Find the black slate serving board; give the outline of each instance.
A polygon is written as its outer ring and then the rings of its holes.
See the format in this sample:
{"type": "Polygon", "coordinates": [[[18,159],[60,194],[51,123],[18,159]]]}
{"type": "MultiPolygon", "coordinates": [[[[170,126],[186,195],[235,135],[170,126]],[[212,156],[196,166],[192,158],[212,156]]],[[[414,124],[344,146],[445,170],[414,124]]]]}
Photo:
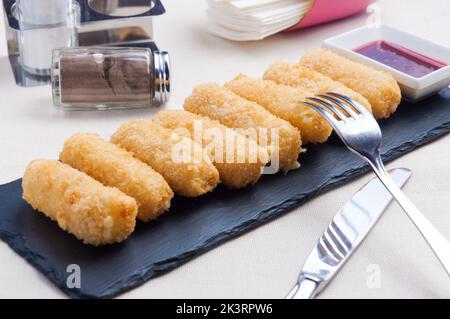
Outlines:
{"type": "MultiPolygon", "coordinates": [[[[135,233],[123,243],[99,248],[84,245],[73,236],[60,230],[54,222],[33,210],[21,197],[21,179],[0,187],[0,236],[13,249],[70,296],[75,298],[94,297],[100,298],[111,297],[132,288],[185,262],[231,238],[285,213],[316,195],[352,179],[368,170],[365,164],[345,148],[334,135],[326,144],[308,147],[308,152],[300,157],[302,168],[286,174],[266,175],[255,185],[238,191],[220,187],[208,195],[195,199],[175,198],[169,213],[148,224],[138,223],[135,233]],[[70,263],[81,266],[81,288],[69,289],[65,283],[69,273],[65,270],[70,263]]],[[[446,88],[437,95],[416,104],[402,103],[397,112],[390,119],[379,122],[383,132],[383,159],[391,160],[445,134],[450,131],[450,89],[446,88]]]]}

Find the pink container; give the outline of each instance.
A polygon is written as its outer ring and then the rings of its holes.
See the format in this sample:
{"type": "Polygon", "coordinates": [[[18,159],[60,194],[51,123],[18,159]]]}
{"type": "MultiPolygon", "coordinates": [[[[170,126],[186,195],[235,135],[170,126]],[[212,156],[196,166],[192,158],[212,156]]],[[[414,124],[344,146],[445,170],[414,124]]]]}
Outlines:
{"type": "Polygon", "coordinates": [[[310,10],[305,16],[299,23],[288,30],[288,31],[307,27],[343,18],[357,13],[362,11],[366,9],[368,5],[376,1],[377,0],[312,0],[312,4],[310,10]]]}

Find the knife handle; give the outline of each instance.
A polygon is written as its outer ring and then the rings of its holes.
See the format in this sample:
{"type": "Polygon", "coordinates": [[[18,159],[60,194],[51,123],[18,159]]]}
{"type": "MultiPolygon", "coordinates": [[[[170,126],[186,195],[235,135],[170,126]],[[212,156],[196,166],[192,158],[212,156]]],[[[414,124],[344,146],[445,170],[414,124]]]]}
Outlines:
{"type": "Polygon", "coordinates": [[[306,277],[302,274],[301,274],[296,284],[286,297],[286,299],[310,299],[314,298],[318,291],[319,285],[319,283],[313,280],[306,277]]]}

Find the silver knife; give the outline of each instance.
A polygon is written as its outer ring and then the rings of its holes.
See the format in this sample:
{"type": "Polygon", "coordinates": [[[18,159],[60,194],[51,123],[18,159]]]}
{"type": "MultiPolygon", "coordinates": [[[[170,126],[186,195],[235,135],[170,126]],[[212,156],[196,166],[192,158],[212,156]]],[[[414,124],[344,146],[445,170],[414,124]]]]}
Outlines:
{"type": "MultiPolygon", "coordinates": [[[[286,299],[306,299],[313,298],[318,295],[340,269],[373,227],[392,200],[392,196],[383,185],[378,178],[374,178],[356,193],[352,197],[336,215],[322,235],[314,248],[308,257],[305,263],[295,286],[286,297],[286,299]]],[[[392,177],[399,187],[403,186],[411,175],[411,170],[404,168],[398,168],[389,171],[392,177]]]]}

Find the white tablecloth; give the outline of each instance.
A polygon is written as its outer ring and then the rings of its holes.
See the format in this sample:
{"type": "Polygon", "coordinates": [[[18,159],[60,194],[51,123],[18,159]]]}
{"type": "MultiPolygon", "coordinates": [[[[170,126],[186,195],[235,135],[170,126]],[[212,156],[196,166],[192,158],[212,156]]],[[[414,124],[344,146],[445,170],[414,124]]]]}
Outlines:
{"type": "MultiPolygon", "coordinates": [[[[327,223],[345,201],[373,175],[368,175],[349,184],[324,194],[278,219],[220,246],[171,272],[125,294],[120,297],[157,298],[189,297],[194,298],[283,298],[295,282],[300,267],[327,223]]],[[[278,59],[296,61],[306,49],[320,46],[322,39],[365,24],[367,14],[303,31],[278,35],[260,42],[248,43],[236,43],[223,40],[205,33],[205,2],[200,0],[192,1],[166,0],[167,14],[155,19],[155,35],[160,48],[170,51],[173,62],[174,85],[173,96],[166,108],[179,108],[195,84],[208,81],[225,82],[241,71],[256,76],[261,75],[267,65],[278,59]]],[[[367,239],[321,296],[325,298],[450,298],[450,281],[431,251],[406,216],[397,205],[392,205],[367,239]]],[[[6,57],[0,60],[0,183],[5,183],[21,176],[27,163],[34,158],[56,158],[65,138],[78,131],[98,132],[106,137],[127,119],[152,116],[153,110],[100,113],[62,113],[51,106],[50,87],[20,88],[15,86],[6,57]]],[[[405,166],[413,169],[413,176],[404,189],[409,196],[446,237],[450,239],[450,135],[419,149],[391,163],[389,167],[405,166]]],[[[436,42],[450,47],[450,2],[446,0],[394,0],[379,1],[382,20],[436,42]]],[[[36,270],[15,253],[4,243],[0,241],[0,298],[26,297],[59,298],[66,297],[36,270]]],[[[2,29],[0,39],[4,41],[2,29]]]]}

